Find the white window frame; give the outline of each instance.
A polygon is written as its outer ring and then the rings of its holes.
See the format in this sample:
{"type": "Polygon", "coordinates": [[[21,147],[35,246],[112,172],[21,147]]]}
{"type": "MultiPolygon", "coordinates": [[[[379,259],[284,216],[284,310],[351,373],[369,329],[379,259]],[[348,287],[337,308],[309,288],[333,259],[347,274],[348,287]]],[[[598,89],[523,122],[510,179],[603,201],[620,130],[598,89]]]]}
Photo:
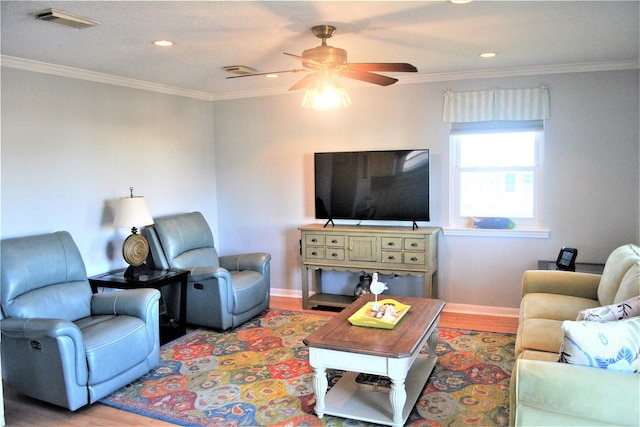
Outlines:
{"type": "MultiPolygon", "coordinates": [[[[521,122],[493,122],[471,123],[453,123],[450,138],[450,158],[449,227],[445,230],[445,234],[454,235],[474,235],[497,236],[530,237],[543,238],[549,236],[549,231],[543,228],[543,188],[544,132],[542,121],[525,121],[521,122]],[[459,164],[461,135],[467,134],[488,133],[520,132],[531,131],[536,132],[535,141],[535,165],[524,169],[534,171],[534,215],[533,219],[517,218],[512,218],[516,225],[513,229],[477,229],[469,226],[469,218],[460,216],[460,176],[463,171],[481,170],[496,170],[496,168],[461,168],[459,164]]],[[[506,170],[523,170],[522,167],[500,168],[506,170]]]]}

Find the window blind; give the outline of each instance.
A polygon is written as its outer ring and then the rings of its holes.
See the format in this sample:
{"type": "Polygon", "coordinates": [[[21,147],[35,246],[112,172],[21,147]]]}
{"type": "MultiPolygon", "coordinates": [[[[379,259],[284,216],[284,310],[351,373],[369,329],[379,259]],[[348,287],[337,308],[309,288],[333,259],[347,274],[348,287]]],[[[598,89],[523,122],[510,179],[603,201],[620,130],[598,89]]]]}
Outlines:
{"type": "Polygon", "coordinates": [[[473,122],[455,122],[451,123],[451,128],[450,135],[457,135],[473,133],[503,133],[536,131],[540,131],[544,130],[544,120],[521,120],[517,121],[513,120],[511,121],[495,121],[473,122]]]}

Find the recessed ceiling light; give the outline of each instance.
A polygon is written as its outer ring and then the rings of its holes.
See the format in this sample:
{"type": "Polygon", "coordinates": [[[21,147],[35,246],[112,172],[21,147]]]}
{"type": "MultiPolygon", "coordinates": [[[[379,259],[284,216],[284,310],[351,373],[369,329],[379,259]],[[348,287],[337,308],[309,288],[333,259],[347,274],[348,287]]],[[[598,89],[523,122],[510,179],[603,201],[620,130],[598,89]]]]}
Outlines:
{"type": "Polygon", "coordinates": [[[157,40],[152,42],[155,46],[162,47],[169,47],[174,45],[174,43],[168,40],[157,40]]]}
{"type": "Polygon", "coordinates": [[[467,4],[472,2],[474,0],[449,0],[450,3],[455,4],[467,4]]]}
{"type": "Polygon", "coordinates": [[[279,77],[278,74],[271,73],[269,74],[264,75],[268,78],[275,78],[279,77]]]}
{"type": "Polygon", "coordinates": [[[480,57],[485,58],[492,58],[496,56],[498,54],[495,52],[485,52],[480,54],[480,57]]]}

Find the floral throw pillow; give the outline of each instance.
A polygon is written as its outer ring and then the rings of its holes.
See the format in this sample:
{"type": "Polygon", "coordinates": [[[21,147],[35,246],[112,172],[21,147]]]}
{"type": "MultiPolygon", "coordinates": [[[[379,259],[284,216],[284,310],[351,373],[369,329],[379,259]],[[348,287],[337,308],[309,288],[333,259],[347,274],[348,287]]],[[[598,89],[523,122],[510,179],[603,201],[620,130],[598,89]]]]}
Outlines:
{"type": "Polygon", "coordinates": [[[640,373],[640,316],[628,319],[610,322],[572,321],[563,321],[562,326],[564,337],[560,352],[559,362],[622,371],[640,373]]]}
{"type": "Polygon", "coordinates": [[[605,322],[625,319],[633,317],[640,316],[640,296],[637,296],[616,304],[583,310],[578,313],[577,321],[586,320],[590,321],[605,322]]]}

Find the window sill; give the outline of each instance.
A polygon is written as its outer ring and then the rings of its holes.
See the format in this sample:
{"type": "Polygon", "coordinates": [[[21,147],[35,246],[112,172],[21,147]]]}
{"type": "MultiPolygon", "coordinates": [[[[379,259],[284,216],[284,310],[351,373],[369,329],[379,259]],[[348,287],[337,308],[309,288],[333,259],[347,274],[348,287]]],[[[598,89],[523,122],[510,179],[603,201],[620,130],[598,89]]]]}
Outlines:
{"type": "Polygon", "coordinates": [[[550,234],[550,230],[524,230],[512,229],[508,230],[498,229],[486,229],[464,228],[443,228],[443,232],[445,236],[463,236],[486,237],[499,237],[532,238],[548,238],[550,234]]]}

